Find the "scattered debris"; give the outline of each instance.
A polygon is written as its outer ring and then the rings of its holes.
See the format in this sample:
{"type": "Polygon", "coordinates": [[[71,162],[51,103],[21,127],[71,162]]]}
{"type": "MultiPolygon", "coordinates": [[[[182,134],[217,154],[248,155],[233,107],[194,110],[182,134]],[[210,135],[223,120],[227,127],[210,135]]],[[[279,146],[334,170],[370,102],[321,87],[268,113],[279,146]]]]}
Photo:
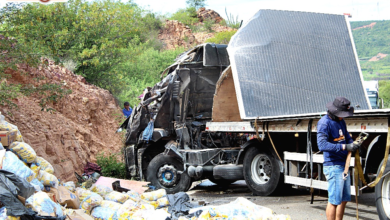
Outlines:
{"type": "Polygon", "coordinates": [[[258,216],[263,216],[269,219],[291,219],[287,216],[279,216],[273,215],[271,210],[254,204],[242,198],[226,205],[218,206],[208,206],[206,201],[191,202],[188,194],[184,192],[169,194],[163,189],[149,191],[148,182],[135,181],[103,177],[99,176],[100,167],[92,163],[86,165],[84,177],[79,176],[80,181],[77,185],[71,181],[61,183],[54,174],[55,170],[51,164],[43,158],[36,156],[35,150],[21,139],[19,142],[5,143],[7,146],[0,145],[0,219],[13,220],[27,219],[80,220],[128,220],[132,219],[147,220],[182,220],[186,219],[191,220],[201,219],[206,220],[222,217],[231,216],[248,219],[258,219],[258,216]]]}

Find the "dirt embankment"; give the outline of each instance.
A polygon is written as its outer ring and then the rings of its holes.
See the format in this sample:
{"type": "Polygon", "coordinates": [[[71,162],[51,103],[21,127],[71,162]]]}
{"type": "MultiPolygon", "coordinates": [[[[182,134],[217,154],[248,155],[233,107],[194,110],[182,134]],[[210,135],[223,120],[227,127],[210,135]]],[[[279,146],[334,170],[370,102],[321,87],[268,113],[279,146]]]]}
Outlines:
{"type": "Polygon", "coordinates": [[[62,84],[64,88],[72,90],[72,93],[63,98],[56,103],[52,103],[51,107],[56,110],[51,112],[41,111],[41,107],[39,106],[40,98],[35,96],[21,97],[14,101],[19,107],[19,109],[10,110],[6,107],[0,108],[2,113],[6,116],[6,120],[18,127],[22,134],[24,140],[34,148],[38,155],[49,161],[55,167],[55,175],[61,180],[74,180],[75,177],[74,172],[83,173],[83,168],[87,161],[96,162],[96,157],[100,152],[105,154],[119,152],[122,146],[121,138],[119,134],[115,134],[115,131],[118,126],[119,120],[115,119],[121,117],[121,113],[120,109],[115,102],[114,98],[108,91],[86,83],[84,78],[71,72],[65,68],[55,65],[50,61],[48,67],[44,68],[32,68],[25,65],[19,66],[19,71],[10,71],[12,78],[7,81],[17,84],[24,84],[31,83],[36,86],[47,82],[52,83],[62,84]],[[12,115],[4,114],[11,111],[12,115]]]}

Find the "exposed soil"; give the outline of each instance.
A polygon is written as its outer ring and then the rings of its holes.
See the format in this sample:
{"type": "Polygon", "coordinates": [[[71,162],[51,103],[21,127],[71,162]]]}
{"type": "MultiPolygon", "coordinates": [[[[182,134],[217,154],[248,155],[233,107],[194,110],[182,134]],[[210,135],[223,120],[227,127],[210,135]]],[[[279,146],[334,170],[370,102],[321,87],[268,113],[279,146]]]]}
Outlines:
{"type": "Polygon", "coordinates": [[[388,54],[378,53],[377,55],[369,59],[368,61],[378,61],[386,57],[388,54]]]}
{"type": "Polygon", "coordinates": [[[352,30],[356,30],[364,28],[373,28],[373,26],[377,23],[375,22],[370,23],[372,24],[362,26],[360,27],[355,28],[352,30]]]}
{"type": "Polygon", "coordinates": [[[21,97],[14,101],[20,108],[11,110],[6,107],[2,107],[1,112],[6,116],[6,120],[18,127],[22,134],[24,140],[34,148],[38,155],[49,161],[55,167],[55,175],[61,180],[75,180],[74,172],[83,173],[83,168],[87,161],[96,162],[96,156],[100,153],[108,154],[109,152],[118,153],[123,145],[120,134],[114,134],[118,126],[119,128],[119,121],[124,120],[119,107],[116,103],[113,96],[108,91],[86,83],[85,79],[81,76],[74,74],[65,68],[56,65],[50,60],[49,65],[45,68],[32,68],[25,65],[20,65],[18,71],[8,71],[13,77],[7,81],[16,84],[24,84],[31,83],[36,86],[47,82],[61,84],[67,89],[71,89],[73,92],[55,103],[51,103],[49,107],[55,109],[55,111],[42,111],[39,105],[40,97],[36,96],[21,97]],[[12,115],[7,114],[7,112],[12,113],[12,115]]]}

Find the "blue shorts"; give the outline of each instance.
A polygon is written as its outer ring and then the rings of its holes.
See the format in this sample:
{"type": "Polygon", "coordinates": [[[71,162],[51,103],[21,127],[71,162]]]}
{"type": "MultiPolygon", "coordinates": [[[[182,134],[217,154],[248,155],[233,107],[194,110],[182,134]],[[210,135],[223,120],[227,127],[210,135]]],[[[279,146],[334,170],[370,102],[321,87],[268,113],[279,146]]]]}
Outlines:
{"type": "Polygon", "coordinates": [[[347,202],[351,200],[351,195],[350,190],[351,186],[350,175],[348,175],[347,179],[343,181],[343,178],[344,166],[336,165],[332,165],[334,166],[324,166],[323,169],[326,178],[328,182],[328,202],[334,205],[339,205],[343,202],[347,201],[347,202]]]}

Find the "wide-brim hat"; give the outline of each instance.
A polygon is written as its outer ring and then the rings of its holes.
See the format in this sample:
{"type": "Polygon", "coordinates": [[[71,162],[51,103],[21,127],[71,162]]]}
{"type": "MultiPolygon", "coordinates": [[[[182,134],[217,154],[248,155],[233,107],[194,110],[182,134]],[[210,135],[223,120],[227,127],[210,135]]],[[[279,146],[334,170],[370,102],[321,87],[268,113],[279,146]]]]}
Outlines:
{"type": "Polygon", "coordinates": [[[354,112],[354,108],[350,106],[350,101],[344,97],[336,97],[336,99],[332,102],[327,103],[326,106],[329,111],[335,116],[343,118],[352,116],[354,112]]]}

